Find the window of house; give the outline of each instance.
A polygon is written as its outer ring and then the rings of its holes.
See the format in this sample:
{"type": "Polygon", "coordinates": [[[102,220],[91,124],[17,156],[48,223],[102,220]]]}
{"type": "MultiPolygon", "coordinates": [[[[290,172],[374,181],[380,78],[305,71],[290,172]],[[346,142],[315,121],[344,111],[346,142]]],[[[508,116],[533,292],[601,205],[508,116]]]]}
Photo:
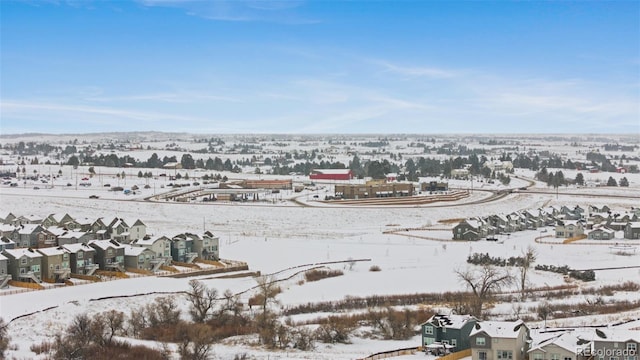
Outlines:
{"type": "Polygon", "coordinates": [[[80,250],[77,254],[77,259],[82,259],[83,257],[83,252],[81,251],[80,250]]]}
{"type": "Polygon", "coordinates": [[[487,353],[484,351],[479,351],[478,354],[478,359],[481,360],[487,360],[487,353]]]}
{"type": "Polygon", "coordinates": [[[564,357],[564,360],[573,360],[572,357],[564,357]]]}
{"type": "Polygon", "coordinates": [[[446,327],[443,327],[442,330],[443,333],[446,333],[447,329],[446,327]]]}
{"type": "Polygon", "coordinates": [[[451,345],[453,346],[457,346],[457,339],[451,339],[451,345]]]}
{"type": "Polygon", "coordinates": [[[560,360],[560,356],[561,355],[557,354],[553,353],[555,354],[551,354],[550,359],[553,360],[560,360]]]}
{"type": "Polygon", "coordinates": [[[138,261],[139,259],[139,263],[143,263],[144,261],[144,255],[140,255],[138,261]]]}
{"type": "MultiPolygon", "coordinates": [[[[483,337],[476,337],[476,345],[483,346],[486,344],[486,339],[483,337]]],[[[486,354],[485,355],[486,357],[486,354]]]]}
{"type": "Polygon", "coordinates": [[[634,355],[636,353],[637,349],[637,344],[635,343],[627,343],[626,349],[627,349],[629,354],[634,355]]]}
{"type": "Polygon", "coordinates": [[[497,358],[501,360],[510,360],[513,358],[512,351],[497,350],[497,358]]]}
{"type": "Polygon", "coordinates": [[[27,259],[26,257],[22,257],[20,261],[21,265],[26,265],[27,263],[27,259]]]}
{"type": "Polygon", "coordinates": [[[425,335],[433,335],[433,327],[431,326],[425,326],[425,330],[424,331],[425,335]]]}
{"type": "Polygon", "coordinates": [[[544,358],[543,354],[539,353],[534,353],[533,358],[533,360],[543,360],[544,358]]]}

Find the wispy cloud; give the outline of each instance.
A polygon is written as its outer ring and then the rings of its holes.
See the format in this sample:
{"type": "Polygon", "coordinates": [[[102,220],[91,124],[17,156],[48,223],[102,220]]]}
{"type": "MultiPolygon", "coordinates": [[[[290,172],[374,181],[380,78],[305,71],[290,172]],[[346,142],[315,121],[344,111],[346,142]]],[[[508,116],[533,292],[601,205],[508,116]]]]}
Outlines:
{"type": "Polygon", "coordinates": [[[381,60],[370,60],[374,64],[383,67],[384,71],[410,77],[423,77],[439,79],[443,79],[456,77],[460,75],[460,71],[455,71],[448,69],[444,69],[435,67],[419,66],[412,66],[400,65],[381,60]]]}
{"type": "Polygon", "coordinates": [[[151,7],[168,7],[182,9],[186,14],[211,20],[219,21],[242,22],[266,22],[288,24],[294,25],[299,24],[312,24],[321,22],[317,19],[308,18],[295,10],[304,5],[305,1],[277,1],[219,0],[213,1],[191,0],[138,0],[138,2],[144,6],[151,7]]]}
{"type": "Polygon", "coordinates": [[[178,93],[161,93],[143,94],[123,96],[93,96],[85,97],[85,100],[96,102],[121,102],[144,101],[172,103],[192,103],[204,101],[240,102],[239,99],[230,97],[199,93],[183,92],[178,93]]]}
{"type": "Polygon", "coordinates": [[[118,108],[88,106],[83,105],[17,100],[3,100],[0,103],[0,109],[4,116],[14,119],[39,119],[43,120],[47,119],[64,122],[84,119],[88,117],[99,118],[115,122],[120,121],[133,120],[147,122],[151,122],[163,120],[176,121],[206,121],[203,118],[156,112],[140,111],[118,108]]]}

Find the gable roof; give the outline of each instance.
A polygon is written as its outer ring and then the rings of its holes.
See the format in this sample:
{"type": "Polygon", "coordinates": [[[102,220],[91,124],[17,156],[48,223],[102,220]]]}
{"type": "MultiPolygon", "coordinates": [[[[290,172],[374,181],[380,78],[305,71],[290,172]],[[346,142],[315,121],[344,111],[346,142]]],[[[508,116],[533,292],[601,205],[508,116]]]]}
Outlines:
{"type": "Polygon", "coordinates": [[[64,255],[66,252],[64,248],[58,247],[49,247],[47,248],[40,248],[35,251],[37,251],[42,254],[46,256],[51,256],[64,255]]]}
{"type": "Polygon", "coordinates": [[[31,234],[35,232],[38,228],[42,228],[40,224],[22,224],[18,229],[18,233],[21,234],[31,234]]]}
{"type": "Polygon", "coordinates": [[[528,352],[539,350],[546,352],[545,347],[552,344],[564,349],[570,352],[575,353],[579,352],[580,350],[590,348],[590,341],[582,339],[572,332],[564,332],[549,338],[543,340],[533,344],[531,348],[528,352]]]}
{"type": "Polygon", "coordinates": [[[159,236],[151,237],[149,238],[137,239],[133,241],[133,244],[141,246],[150,246],[161,240],[167,241],[171,241],[172,240],[165,236],[159,236]]]}
{"type": "Polygon", "coordinates": [[[484,321],[476,323],[473,330],[471,331],[470,336],[472,336],[484,332],[489,336],[493,338],[510,338],[514,339],[517,338],[521,328],[526,326],[522,320],[518,320],[514,321],[484,321]]]}
{"type": "Polygon", "coordinates": [[[14,258],[14,259],[18,259],[24,256],[28,257],[29,258],[41,258],[42,256],[43,255],[30,248],[18,248],[16,249],[5,249],[4,252],[14,258]]]}
{"type": "Polygon", "coordinates": [[[432,324],[439,327],[450,329],[461,329],[463,326],[472,321],[477,321],[477,319],[470,315],[461,315],[453,314],[449,315],[441,314],[434,315],[428,320],[423,324],[432,324]]]}
{"type": "Polygon", "coordinates": [[[595,329],[593,339],[593,341],[618,342],[625,342],[630,341],[640,342],[640,332],[638,331],[622,329],[604,328],[595,329]]]}
{"type": "Polygon", "coordinates": [[[97,247],[103,250],[106,250],[110,248],[120,249],[125,247],[123,245],[114,240],[92,240],[88,242],[88,245],[97,247]]]}
{"type": "Polygon", "coordinates": [[[77,253],[78,251],[82,251],[87,252],[91,251],[95,253],[95,249],[88,245],[84,243],[71,243],[73,244],[68,244],[62,245],[60,246],[68,251],[68,252],[73,253],[77,253]]]}
{"type": "Polygon", "coordinates": [[[145,247],[127,245],[125,247],[124,245],[124,250],[125,256],[138,256],[143,253],[152,251],[145,247]]]}

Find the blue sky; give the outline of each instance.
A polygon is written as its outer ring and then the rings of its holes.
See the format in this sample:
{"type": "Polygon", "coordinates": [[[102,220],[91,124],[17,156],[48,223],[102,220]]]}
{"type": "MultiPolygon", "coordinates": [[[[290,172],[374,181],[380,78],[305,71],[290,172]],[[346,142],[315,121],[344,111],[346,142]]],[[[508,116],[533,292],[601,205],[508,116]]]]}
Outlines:
{"type": "Polygon", "coordinates": [[[178,0],[90,1],[1,0],[0,5],[0,134],[31,132],[68,133],[115,131],[179,131],[204,133],[640,133],[640,1],[519,2],[503,1],[198,1],[178,0]]]}

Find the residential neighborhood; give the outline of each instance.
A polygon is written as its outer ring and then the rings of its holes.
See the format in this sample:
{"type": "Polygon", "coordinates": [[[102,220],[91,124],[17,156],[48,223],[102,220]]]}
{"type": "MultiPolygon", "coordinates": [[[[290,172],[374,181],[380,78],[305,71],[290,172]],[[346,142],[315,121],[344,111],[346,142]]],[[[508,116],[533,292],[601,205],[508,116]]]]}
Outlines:
{"type": "Polygon", "coordinates": [[[11,213],[3,213],[0,217],[3,222],[0,226],[0,288],[7,286],[10,281],[39,283],[44,282],[62,283],[74,276],[91,276],[98,270],[119,272],[138,271],[158,272],[162,266],[169,266],[174,262],[190,264],[197,259],[204,261],[216,261],[220,259],[219,238],[209,231],[199,234],[187,232],[169,237],[165,236],[152,236],[147,233],[146,225],[139,219],[131,221],[116,217],[106,223],[103,218],[93,219],[84,218],[76,219],[68,214],[51,214],[45,217],[31,216],[16,216],[11,213]]]}
{"type": "Polygon", "coordinates": [[[479,320],[469,315],[447,314],[434,314],[430,319],[421,325],[422,342],[421,347],[425,352],[436,355],[453,354],[460,358],[469,357],[473,360],[562,360],[619,359],[632,360],[637,359],[638,346],[640,342],[640,332],[609,327],[531,328],[522,320],[504,321],[495,321],[479,320]]]}
{"type": "Polygon", "coordinates": [[[587,211],[580,207],[557,206],[519,211],[507,214],[497,214],[466,219],[461,221],[453,227],[453,240],[476,241],[486,237],[502,234],[509,234],[517,231],[534,230],[544,227],[554,227],[554,237],[567,239],[578,238],[586,238],[595,240],[632,239],[640,239],[640,216],[637,209],[612,211],[607,205],[600,208],[591,205],[587,211]]]}

